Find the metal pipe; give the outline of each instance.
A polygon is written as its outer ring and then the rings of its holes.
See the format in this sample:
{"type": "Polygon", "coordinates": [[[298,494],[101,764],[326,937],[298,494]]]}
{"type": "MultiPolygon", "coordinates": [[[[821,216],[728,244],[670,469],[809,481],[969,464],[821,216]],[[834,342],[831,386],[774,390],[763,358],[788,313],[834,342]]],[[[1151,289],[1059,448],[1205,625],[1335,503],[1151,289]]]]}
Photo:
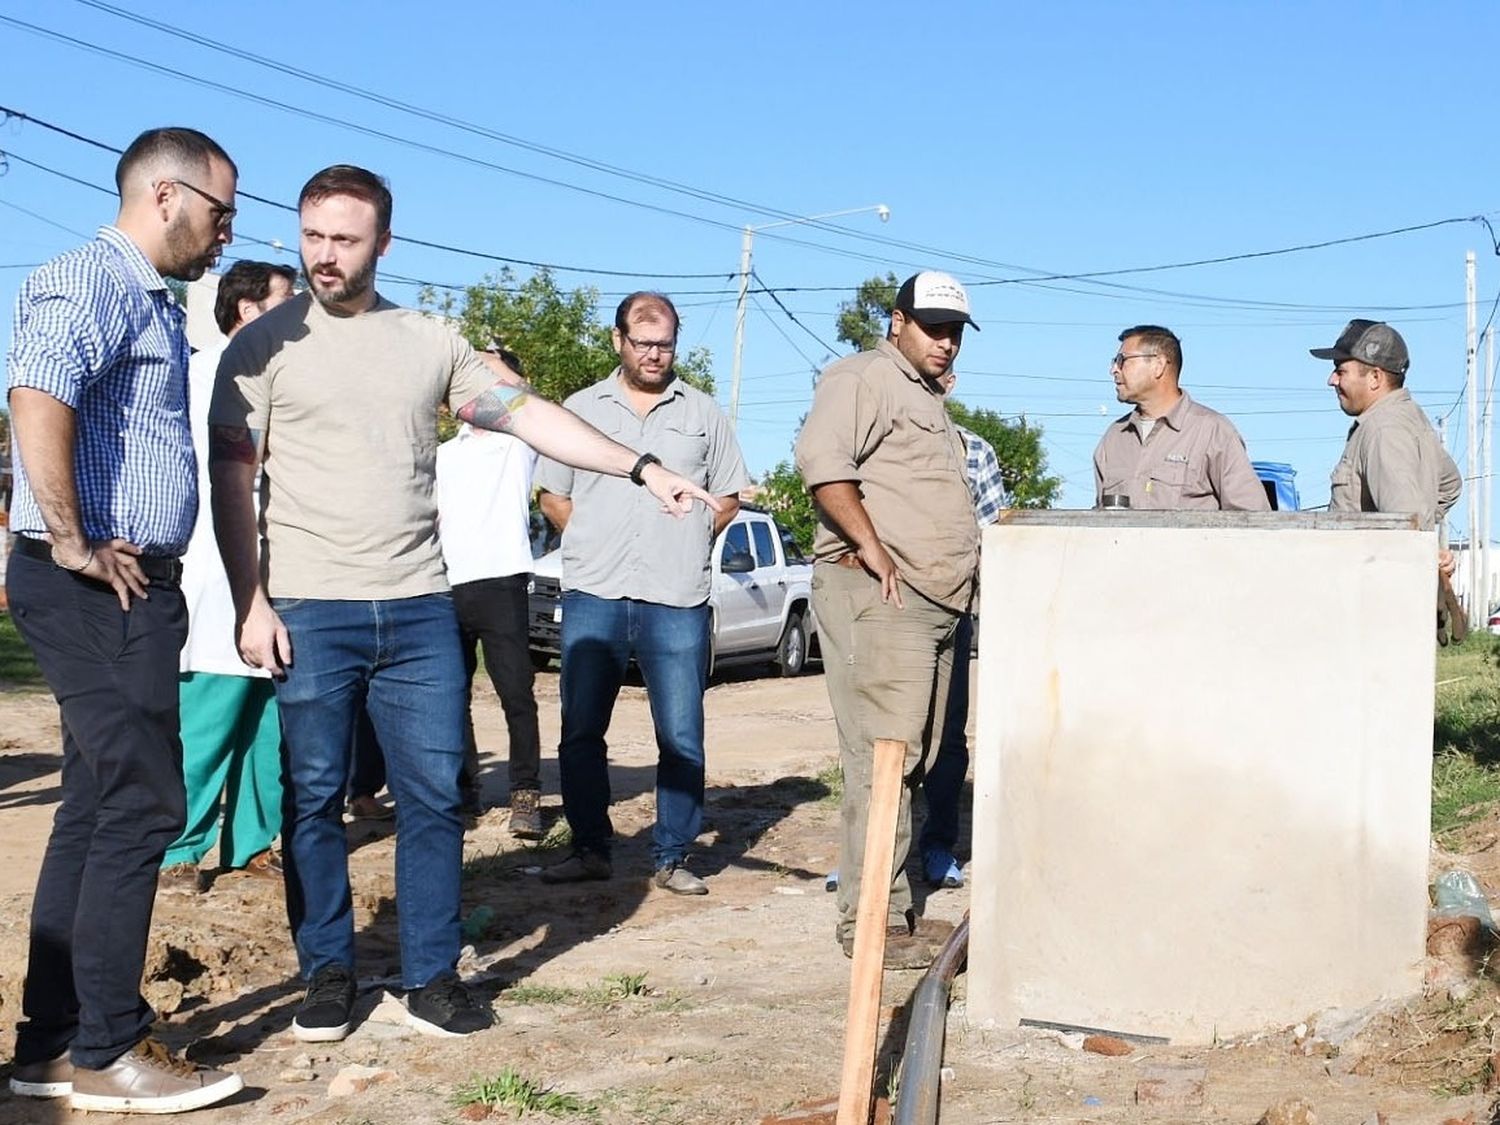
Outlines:
{"type": "Polygon", "coordinates": [[[935,1125],[938,1116],[943,1050],[945,1042],[946,1020],[952,982],[960,966],[966,962],[969,937],[969,919],[967,911],[919,984],[910,1003],[898,1098],[893,1117],[893,1125],[935,1125]]]}

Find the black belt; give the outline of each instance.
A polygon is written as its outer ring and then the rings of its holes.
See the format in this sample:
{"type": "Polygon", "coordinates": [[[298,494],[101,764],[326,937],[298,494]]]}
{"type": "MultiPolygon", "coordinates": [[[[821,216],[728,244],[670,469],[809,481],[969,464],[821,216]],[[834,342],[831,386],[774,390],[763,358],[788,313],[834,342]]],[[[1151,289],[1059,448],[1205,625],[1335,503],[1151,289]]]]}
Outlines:
{"type": "MultiPolygon", "coordinates": [[[[168,556],[141,555],[136,557],[136,561],[144,575],[150,580],[172,584],[179,583],[182,575],[182,564],[180,558],[168,556]]],[[[45,541],[18,535],[13,538],[13,549],[16,554],[43,562],[54,563],[51,546],[45,541]]]]}

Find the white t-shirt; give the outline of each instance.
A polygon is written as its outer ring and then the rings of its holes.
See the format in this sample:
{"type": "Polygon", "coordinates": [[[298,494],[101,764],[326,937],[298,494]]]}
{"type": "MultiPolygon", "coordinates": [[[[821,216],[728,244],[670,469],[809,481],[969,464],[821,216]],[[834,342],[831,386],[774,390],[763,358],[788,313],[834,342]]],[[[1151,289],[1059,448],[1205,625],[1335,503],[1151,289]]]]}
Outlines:
{"type": "Polygon", "coordinates": [[[197,517],[183,560],[182,589],[189,617],[189,635],[180,655],[180,671],[243,676],[269,676],[265,670],[249,668],[240,658],[235,642],[235,615],[228,581],[215,540],[209,501],[210,491],[207,467],[208,439],[208,412],[223,345],[194,353],[189,363],[189,415],[198,473],[200,500],[197,517]]]}
{"type": "Polygon", "coordinates": [[[522,441],[507,434],[478,429],[464,423],[456,436],[438,446],[436,461],[436,491],[439,517],[438,534],[450,585],[531,572],[528,513],[533,474],[538,454],[522,441]]]}

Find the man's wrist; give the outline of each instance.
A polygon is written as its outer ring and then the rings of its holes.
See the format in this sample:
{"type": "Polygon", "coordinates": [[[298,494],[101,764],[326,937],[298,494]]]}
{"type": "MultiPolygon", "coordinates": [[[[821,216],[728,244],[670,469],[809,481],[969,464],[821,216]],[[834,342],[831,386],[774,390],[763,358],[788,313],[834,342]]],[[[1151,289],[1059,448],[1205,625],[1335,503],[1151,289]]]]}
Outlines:
{"type": "Polygon", "coordinates": [[[644,485],[643,472],[648,465],[661,465],[660,459],[651,453],[642,453],[632,467],[628,475],[630,480],[638,486],[644,485]]]}

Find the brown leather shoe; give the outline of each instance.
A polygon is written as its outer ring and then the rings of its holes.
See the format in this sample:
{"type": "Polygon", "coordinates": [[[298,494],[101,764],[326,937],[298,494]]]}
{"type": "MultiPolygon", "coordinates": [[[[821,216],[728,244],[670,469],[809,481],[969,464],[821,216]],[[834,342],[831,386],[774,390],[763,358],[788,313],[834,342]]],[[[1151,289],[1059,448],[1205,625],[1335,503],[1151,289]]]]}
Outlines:
{"type": "Polygon", "coordinates": [[[205,1069],[175,1057],[158,1041],[148,1038],[138,1043],[134,1048],[100,1071],[75,1067],[70,1105],[73,1109],[120,1113],[171,1113],[188,1111],[214,1104],[239,1092],[244,1086],[239,1075],[205,1069]]]}
{"type": "Polygon", "coordinates": [[[167,893],[190,894],[197,894],[203,891],[205,884],[205,875],[194,863],[180,863],[161,868],[158,875],[158,891],[167,893]]]}
{"type": "Polygon", "coordinates": [[[56,1098],[71,1094],[74,1069],[70,1060],[69,1051],[65,1050],[55,1058],[16,1066],[9,1081],[9,1087],[12,1094],[18,1097],[43,1098],[56,1098]]]}
{"type": "Polygon", "coordinates": [[[280,855],[273,849],[267,849],[249,859],[242,869],[243,873],[252,877],[281,883],[284,873],[280,855]]]}
{"type": "Polygon", "coordinates": [[[512,836],[523,839],[540,839],[544,834],[542,819],[540,811],[540,793],[536,790],[516,790],[511,793],[508,829],[512,836]]]}
{"type": "MultiPolygon", "coordinates": [[[[890,970],[922,969],[929,966],[935,958],[938,946],[928,939],[911,934],[904,924],[887,927],[883,963],[883,969],[890,970]]],[[[840,941],[844,955],[853,958],[854,935],[852,931],[840,941]]]]}
{"type": "Polygon", "coordinates": [[[358,821],[362,820],[373,821],[384,821],[394,819],[396,814],[394,808],[381,802],[371,795],[363,795],[355,797],[349,801],[345,820],[358,821]]]}

